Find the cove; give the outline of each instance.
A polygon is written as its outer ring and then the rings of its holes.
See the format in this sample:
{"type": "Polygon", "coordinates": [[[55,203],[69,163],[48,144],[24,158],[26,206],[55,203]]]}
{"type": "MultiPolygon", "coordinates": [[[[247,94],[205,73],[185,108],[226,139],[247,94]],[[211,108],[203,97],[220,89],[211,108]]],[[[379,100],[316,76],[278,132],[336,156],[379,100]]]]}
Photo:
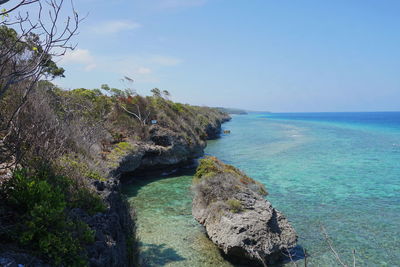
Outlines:
{"type": "Polygon", "coordinates": [[[182,170],[172,176],[162,177],[141,178],[126,186],[124,194],[128,195],[130,204],[135,207],[136,213],[137,233],[139,256],[139,260],[142,266],[232,266],[229,262],[225,261],[216,247],[206,236],[202,228],[193,218],[191,212],[191,201],[190,188],[194,169],[188,169],[182,170]]]}
{"type": "MultiPolygon", "coordinates": [[[[232,121],[224,124],[222,128],[231,130],[231,134],[223,135],[221,139],[209,141],[206,153],[214,156],[245,171],[249,176],[265,184],[269,192],[268,198],[275,207],[283,212],[293,225],[299,235],[299,245],[306,248],[309,254],[309,266],[337,266],[320,231],[321,224],[326,228],[337,250],[346,262],[351,263],[352,249],[356,250],[357,266],[396,266],[400,260],[399,240],[400,232],[400,159],[400,134],[398,119],[400,114],[378,114],[380,119],[372,123],[360,114],[356,116],[339,114],[340,119],[331,114],[311,118],[303,114],[297,117],[292,114],[252,114],[235,116],[232,121]]],[[[206,237],[202,229],[191,215],[191,201],[190,188],[192,176],[190,170],[167,177],[157,177],[147,180],[139,180],[125,187],[126,193],[137,212],[137,219],[140,256],[144,266],[233,266],[220,255],[218,250],[206,237]]]]}

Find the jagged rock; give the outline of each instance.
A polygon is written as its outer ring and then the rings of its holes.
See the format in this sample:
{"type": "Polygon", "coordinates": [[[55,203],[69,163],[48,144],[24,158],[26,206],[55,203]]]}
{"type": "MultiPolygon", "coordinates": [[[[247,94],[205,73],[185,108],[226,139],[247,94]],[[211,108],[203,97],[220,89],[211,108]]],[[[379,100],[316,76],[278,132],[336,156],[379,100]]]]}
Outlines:
{"type": "MultiPolygon", "coordinates": [[[[151,125],[149,140],[138,142],[127,139],[128,147],[114,158],[106,160],[104,167],[109,174],[107,181],[92,181],[93,188],[102,196],[107,207],[106,212],[90,215],[81,209],[72,209],[69,214],[73,218],[81,220],[88,224],[95,233],[95,243],[87,245],[86,250],[89,261],[89,266],[137,266],[133,253],[135,242],[134,238],[135,226],[133,221],[134,215],[134,207],[130,207],[121,193],[121,177],[139,169],[144,170],[162,168],[182,163],[201,156],[206,145],[205,140],[197,134],[186,136],[182,129],[176,129],[176,133],[169,129],[151,125]]],[[[27,266],[49,266],[44,264],[40,260],[28,255],[13,253],[11,248],[6,248],[11,252],[0,254],[1,267],[3,263],[13,266],[20,264],[35,263],[27,266]]],[[[221,123],[230,119],[228,115],[221,114],[215,123],[208,124],[204,130],[209,138],[216,136],[221,130],[221,123]]],[[[94,144],[90,150],[95,154],[101,152],[101,144],[94,144]]]]}
{"type": "Polygon", "coordinates": [[[202,160],[194,179],[193,192],[194,193],[192,211],[194,218],[205,227],[208,236],[225,254],[233,258],[252,260],[265,264],[278,261],[281,256],[281,252],[296,246],[297,238],[296,232],[282,213],[272,207],[271,203],[263,197],[267,194],[264,186],[250,178],[234,167],[223,163],[215,158],[209,157],[202,160]]]}
{"type": "MultiPolygon", "coordinates": [[[[144,170],[153,169],[151,170],[161,169],[187,162],[200,157],[204,154],[204,148],[207,146],[206,141],[201,139],[200,136],[183,136],[182,132],[175,132],[170,129],[156,125],[152,125],[149,130],[150,137],[149,138],[151,142],[139,142],[134,144],[135,149],[122,156],[119,160],[117,168],[112,169],[112,174],[131,173],[137,170],[144,170]]],[[[232,119],[227,115],[222,113],[220,117],[204,126],[204,130],[207,135],[207,139],[213,139],[218,137],[221,132],[221,124],[232,119]]]]}
{"type": "MultiPolygon", "coordinates": [[[[168,129],[154,125],[149,129],[151,142],[135,143],[118,159],[116,167],[110,167],[110,179],[106,182],[95,181],[94,186],[108,203],[109,207],[108,212],[89,216],[77,208],[74,212],[73,210],[73,215],[88,223],[91,228],[95,230],[95,236],[96,242],[87,248],[88,255],[91,266],[129,266],[133,265],[127,260],[133,255],[127,255],[127,250],[128,242],[127,237],[134,232],[134,225],[132,219],[135,215],[128,213],[133,211],[124,200],[120,193],[121,181],[121,176],[127,173],[131,173],[139,169],[144,170],[161,168],[182,163],[192,159],[197,158],[203,155],[203,150],[206,146],[206,142],[197,137],[188,140],[183,137],[181,133],[176,133],[168,129]]],[[[230,119],[230,116],[223,116],[212,125],[214,133],[221,131],[221,123],[230,119]]]]}
{"type": "Polygon", "coordinates": [[[104,184],[103,193],[107,194],[106,200],[109,205],[109,210],[105,213],[99,213],[92,216],[88,217],[83,214],[79,217],[84,221],[95,231],[95,243],[87,247],[89,261],[91,266],[132,266],[132,260],[134,255],[129,255],[129,248],[132,244],[134,236],[134,226],[132,210],[119,191],[120,183],[114,184],[106,183],[108,184],[104,184]]]}

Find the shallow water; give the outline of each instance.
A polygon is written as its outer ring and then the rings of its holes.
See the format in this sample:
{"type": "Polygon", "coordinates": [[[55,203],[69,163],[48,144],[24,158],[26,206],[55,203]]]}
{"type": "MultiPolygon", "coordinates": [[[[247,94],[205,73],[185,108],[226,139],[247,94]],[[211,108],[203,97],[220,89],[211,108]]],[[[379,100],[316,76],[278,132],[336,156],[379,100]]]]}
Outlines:
{"type": "MultiPolygon", "coordinates": [[[[269,193],[268,199],[289,218],[299,235],[299,244],[307,249],[309,266],[337,266],[320,230],[321,224],[325,227],[338,251],[346,262],[351,263],[353,248],[356,254],[357,266],[400,266],[400,113],[376,113],[370,114],[356,113],[322,114],[257,114],[235,116],[231,122],[224,124],[224,128],[231,130],[231,134],[224,135],[221,139],[209,142],[206,152],[240,168],[250,176],[262,182],[267,186],[269,193]]],[[[138,235],[142,243],[140,247],[147,266],[231,266],[205,236],[202,229],[191,217],[190,174],[188,175],[177,175],[167,179],[158,179],[133,184],[126,189],[138,214],[138,235]]]]}
{"type": "Polygon", "coordinates": [[[191,205],[190,186],[193,172],[187,171],[172,177],[160,179],[156,178],[144,181],[137,181],[125,189],[125,193],[130,197],[130,201],[135,208],[137,213],[137,220],[138,228],[137,233],[139,241],[140,261],[143,266],[233,266],[224,260],[219,251],[212,242],[209,241],[201,227],[193,218],[191,214],[191,205]]]}

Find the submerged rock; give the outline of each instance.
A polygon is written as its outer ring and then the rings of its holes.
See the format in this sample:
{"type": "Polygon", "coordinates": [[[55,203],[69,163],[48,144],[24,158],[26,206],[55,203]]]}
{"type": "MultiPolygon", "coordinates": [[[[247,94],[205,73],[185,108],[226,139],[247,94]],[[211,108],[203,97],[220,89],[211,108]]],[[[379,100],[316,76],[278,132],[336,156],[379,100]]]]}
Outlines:
{"type": "Polygon", "coordinates": [[[247,176],[242,172],[234,167],[223,163],[213,156],[201,160],[194,179],[192,189],[194,193],[192,211],[194,218],[205,227],[208,236],[227,256],[241,260],[257,261],[264,265],[278,261],[287,250],[296,246],[297,238],[296,232],[282,213],[272,207],[271,203],[263,197],[268,194],[264,186],[247,176]]]}

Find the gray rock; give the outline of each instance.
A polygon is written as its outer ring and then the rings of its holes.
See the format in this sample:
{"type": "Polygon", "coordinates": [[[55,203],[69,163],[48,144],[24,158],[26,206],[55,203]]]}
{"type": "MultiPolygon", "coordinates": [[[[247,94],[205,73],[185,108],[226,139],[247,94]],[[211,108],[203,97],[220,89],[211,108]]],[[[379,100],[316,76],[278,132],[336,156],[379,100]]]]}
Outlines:
{"type": "MultiPolygon", "coordinates": [[[[150,130],[150,137],[148,141],[144,142],[129,141],[135,148],[122,155],[109,165],[104,166],[104,172],[109,174],[108,181],[92,181],[93,188],[103,199],[108,209],[103,213],[91,215],[78,208],[70,211],[71,218],[82,220],[88,224],[95,233],[95,243],[86,246],[86,250],[90,266],[137,266],[135,259],[135,238],[134,209],[128,205],[121,192],[121,178],[124,174],[128,174],[138,170],[161,169],[168,166],[180,164],[189,160],[202,156],[206,143],[200,136],[192,135],[187,135],[180,129],[173,130],[153,125],[150,130]]],[[[19,264],[35,263],[29,266],[48,267],[43,262],[29,255],[8,252],[8,254],[0,254],[1,265],[6,264],[13,267],[19,264]]],[[[215,138],[221,132],[221,123],[230,119],[228,115],[221,114],[222,117],[207,125],[205,129],[208,138],[215,138]]],[[[101,144],[95,144],[90,148],[93,155],[102,152],[101,144]]],[[[112,139],[109,135],[106,139],[112,139]]]]}
{"type": "Polygon", "coordinates": [[[251,180],[244,180],[241,172],[223,171],[221,168],[221,172],[213,174],[194,183],[193,190],[194,195],[193,200],[192,213],[195,219],[204,226],[207,234],[212,241],[227,255],[237,259],[245,259],[253,261],[257,261],[262,264],[273,263],[280,260],[283,252],[296,246],[297,236],[295,231],[283,214],[273,207],[269,201],[265,199],[260,190],[260,184],[251,180]]]}
{"type": "MultiPolygon", "coordinates": [[[[149,130],[149,142],[138,142],[134,144],[136,148],[132,153],[128,153],[121,158],[118,163],[118,167],[111,170],[110,169],[112,176],[127,173],[131,173],[137,170],[150,170],[161,169],[184,163],[202,156],[204,153],[204,149],[207,145],[205,140],[203,140],[198,136],[189,136],[183,137],[181,132],[175,132],[170,129],[164,128],[154,124],[149,130]]],[[[208,139],[213,139],[218,137],[221,131],[221,123],[222,123],[230,119],[230,117],[222,117],[204,126],[208,139]]]]}

